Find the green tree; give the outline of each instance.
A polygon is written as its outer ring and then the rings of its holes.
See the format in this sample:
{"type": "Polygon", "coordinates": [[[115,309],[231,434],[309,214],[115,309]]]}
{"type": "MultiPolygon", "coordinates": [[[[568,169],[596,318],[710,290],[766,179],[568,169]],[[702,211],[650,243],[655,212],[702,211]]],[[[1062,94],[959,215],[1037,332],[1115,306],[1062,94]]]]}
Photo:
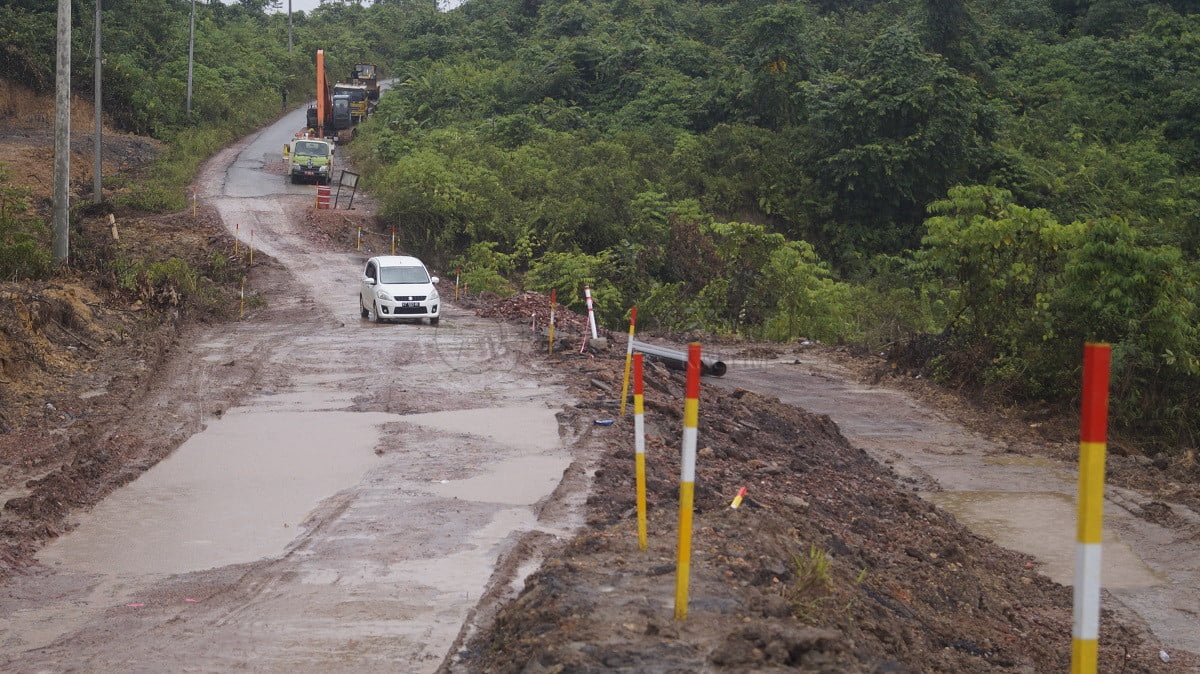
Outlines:
{"type": "MultiPolygon", "coordinates": [[[[1074,363],[1083,340],[1112,342],[1113,346],[1112,408],[1118,427],[1150,433],[1150,437],[1162,437],[1173,446],[1194,446],[1200,432],[1200,394],[1194,385],[1200,374],[1200,318],[1196,267],[1184,260],[1179,249],[1172,246],[1143,246],[1138,231],[1122,218],[1108,218],[1090,223],[1080,245],[1071,251],[1053,300],[1057,353],[1051,362],[1074,363]]],[[[1057,390],[1070,390],[1075,368],[1059,366],[1057,390]]]]}
{"type": "Polygon", "coordinates": [[[1061,269],[1065,251],[1078,242],[1083,225],[1061,225],[1046,210],[1026,208],[1013,203],[1009,191],[983,186],[951,188],[947,199],[932,203],[921,248],[914,255],[915,269],[926,277],[949,307],[951,318],[945,329],[954,346],[971,354],[948,376],[983,374],[992,382],[1017,390],[1023,388],[1037,346],[1053,331],[1050,301],[1056,275],[1061,269]]]}
{"type": "Polygon", "coordinates": [[[853,249],[868,252],[896,251],[916,244],[924,205],[976,170],[986,157],[986,144],[992,133],[993,118],[978,86],[955,71],[943,58],[926,53],[914,35],[896,27],[885,32],[870,46],[864,58],[847,69],[822,77],[808,90],[811,142],[806,160],[823,189],[834,195],[831,219],[818,235],[844,260],[853,249]]]}

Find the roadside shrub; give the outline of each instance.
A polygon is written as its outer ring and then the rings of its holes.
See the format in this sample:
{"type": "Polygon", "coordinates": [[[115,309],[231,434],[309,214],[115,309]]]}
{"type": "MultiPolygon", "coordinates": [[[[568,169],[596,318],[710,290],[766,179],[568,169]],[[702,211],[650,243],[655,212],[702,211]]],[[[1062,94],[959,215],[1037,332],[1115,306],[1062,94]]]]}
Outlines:
{"type": "Polygon", "coordinates": [[[617,326],[627,314],[628,309],[620,292],[611,282],[603,278],[606,270],[611,266],[610,254],[606,251],[596,255],[589,255],[581,253],[547,253],[533,263],[525,279],[527,288],[549,295],[552,289],[556,290],[558,302],[577,313],[586,311],[584,286],[590,286],[598,322],[608,325],[617,326]]]}
{"type": "Polygon", "coordinates": [[[657,330],[673,332],[697,330],[704,327],[696,315],[695,297],[686,297],[683,282],[675,283],[653,282],[644,297],[638,300],[638,331],[657,330]]]}
{"type": "Polygon", "coordinates": [[[949,317],[944,329],[951,339],[947,346],[969,353],[969,357],[942,359],[939,371],[950,379],[962,381],[982,380],[1009,394],[1020,396],[1041,396],[1043,392],[1034,373],[1039,367],[1041,343],[1053,332],[1049,301],[1068,249],[1077,244],[1083,228],[1082,224],[1060,225],[1047,210],[1025,208],[1012,202],[1012,193],[992,186],[952,187],[948,199],[932,203],[921,248],[914,255],[912,271],[927,280],[923,290],[947,305],[949,317]],[[963,366],[956,371],[951,364],[963,366]]]}
{"type": "Polygon", "coordinates": [[[503,296],[511,295],[515,290],[508,278],[515,269],[513,255],[496,252],[497,243],[493,242],[478,242],[470,246],[465,254],[453,259],[446,273],[449,274],[450,270],[462,270],[461,281],[473,292],[488,292],[503,296]]]}
{"type": "Polygon", "coordinates": [[[9,173],[0,163],[0,280],[38,279],[47,277],[54,267],[51,252],[47,245],[50,238],[49,228],[43,221],[30,213],[30,192],[26,189],[9,183],[9,173]]]}
{"type": "Polygon", "coordinates": [[[190,198],[187,187],[194,179],[201,163],[231,140],[232,136],[229,130],[210,128],[186,129],[169,139],[171,150],[155,161],[142,178],[129,182],[130,191],[117,197],[118,202],[128,207],[147,212],[173,212],[182,210],[188,206],[190,198]]]}
{"type": "Polygon", "coordinates": [[[1175,246],[1145,246],[1140,243],[1142,235],[1122,218],[1107,218],[1089,224],[1081,245],[1070,253],[1051,305],[1057,319],[1054,338],[1045,345],[1047,368],[1057,365],[1046,384],[1047,389],[1072,390],[1077,386],[1077,366],[1083,341],[1105,341],[1113,344],[1112,415],[1117,424],[1134,432],[1160,438],[1168,447],[1194,446],[1200,438],[1200,393],[1195,386],[1200,373],[1200,296],[1197,290],[1198,271],[1175,246]]]}
{"type": "Polygon", "coordinates": [[[162,308],[171,307],[212,308],[219,300],[219,294],[212,280],[190,265],[187,261],[177,257],[161,260],[132,259],[124,256],[119,256],[110,263],[110,271],[113,275],[116,287],[146,304],[162,308]]]}

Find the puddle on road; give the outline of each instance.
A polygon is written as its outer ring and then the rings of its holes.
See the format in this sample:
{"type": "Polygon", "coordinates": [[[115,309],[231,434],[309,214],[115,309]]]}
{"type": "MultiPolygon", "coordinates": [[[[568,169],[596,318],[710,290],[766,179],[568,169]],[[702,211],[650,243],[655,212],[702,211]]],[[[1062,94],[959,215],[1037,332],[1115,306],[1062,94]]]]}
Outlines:
{"type": "Polygon", "coordinates": [[[552,492],[562,479],[564,472],[570,464],[570,458],[565,456],[536,455],[519,457],[487,465],[486,473],[466,479],[452,481],[446,484],[435,484],[429,489],[438,496],[483,502],[510,505],[531,505],[552,492]]]}
{"type": "Polygon", "coordinates": [[[512,407],[469,409],[408,415],[401,417],[403,421],[444,431],[482,436],[507,445],[523,447],[531,451],[541,451],[561,448],[556,411],[543,406],[520,406],[512,407]]]}
{"type": "Polygon", "coordinates": [[[205,431],[193,436],[167,458],[83,516],[76,530],[48,545],[38,556],[42,562],[75,570],[106,575],[183,573],[250,561],[280,554],[299,533],[298,525],[325,498],[359,482],[368,469],[379,461],[373,450],[383,423],[397,419],[394,415],[339,412],[250,412],[241,407],[209,422],[205,431]],[[128,517],[130,511],[140,514],[136,520],[128,517]]]}
{"type": "MultiPolygon", "coordinates": [[[[1073,497],[1056,493],[949,491],[922,495],[951,513],[972,530],[989,537],[998,545],[1035,556],[1043,564],[1039,571],[1062,585],[1072,586],[1074,574],[1077,508],[1073,497]]],[[[1144,588],[1162,584],[1165,580],[1157,575],[1124,543],[1119,541],[1106,527],[1103,535],[1102,582],[1106,589],[1144,588]]]]}
{"type": "Polygon", "coordinates": [[[558,451],[561,447],[556,411],[542,406],[516,406],[514,407],[474,409],[405,415],[401,420],[417,425],[449,432],[481,436],[503,444],[522,448],[527,452],[553,452],[549,454],[530,453],[488,463],[484,473],[468,478],[431,486],[429,490],[440,496],[507,505],[531,505],[554,490],[571,460],[558,451]]]}
{"type": "Polygon", "coordinates": [[[1067,466],[1062,462],[1046,457],[1021,455],[1015,454],[1009,454],[1007,455],[990,455],[983,458],[984,463],[1001,466],[1015,466],[1063,469],[1067,466]]]}

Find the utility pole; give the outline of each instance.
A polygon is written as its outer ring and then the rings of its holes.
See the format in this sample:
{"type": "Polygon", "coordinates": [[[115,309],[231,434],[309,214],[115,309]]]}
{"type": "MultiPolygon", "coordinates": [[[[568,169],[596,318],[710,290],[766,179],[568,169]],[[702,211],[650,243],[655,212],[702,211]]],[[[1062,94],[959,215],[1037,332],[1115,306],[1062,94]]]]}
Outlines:
{"type": "Polygon", "coordinates": [[[54,201],[52,231],[52,251],[55,262],[66,265],[69,253],[69,181],[70,159],[70,112],[71,0],[57,0],[57,38],[54,173],[54,201]]]}
{"type": "Polygon", "coordinates": [[[293,35],[292,12],[292,0],[288,0],[288,50],[289,56],[293,51],[293,35]]]}
{"type": "Polygon", "coordinates": [[[195,16],[195,0],[191,1],[191,13],[189,37],[188,71],[186,93],[186,101],[185,108],[187,117],[190,121],[191,115],[191,107],[193,76],[194,48],[195,16]]]}
{"type": "Polygon", "coordinates": [[[102,202],[102,94],[101,89],[102,73],[101,50],[101,0],[95,0],[94,35],[94,166],[93,193],[93,203],[98,204],[102,202]]]}

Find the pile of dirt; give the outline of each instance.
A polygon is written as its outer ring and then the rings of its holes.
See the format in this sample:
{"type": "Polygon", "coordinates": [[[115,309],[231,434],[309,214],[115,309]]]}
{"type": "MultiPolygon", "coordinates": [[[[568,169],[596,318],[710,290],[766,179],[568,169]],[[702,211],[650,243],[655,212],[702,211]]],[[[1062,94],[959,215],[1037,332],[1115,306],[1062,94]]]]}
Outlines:
{"type": "MultiPolygon", "coordinates": [[[[349,209],[345,207],[348,202],[348,197],[342,196],[341,209],[322,209],[306,208],[304,224],[309,243],[323,248],[361,250],[365,256],[377,254],[381,251],[387,252],[388,246],[384,236],[378,232],[376,218],[370,209],[349,209]]],[[[361,203],[365,201],[359,194],[354,201],[361,203]]]]}
{"type": "MultiPolygon", "coordinates": [[[[472,671],[559,671],[642,670],[651,662],[655,671],[770,671],[788,669],[835,672],[920,671],[1062,671],[1070,668],[1072,592],[1039,574],[1033,558],[993,545],[902,486],[891,471],[847,443],[831,420],[746,391],[702,386],[687,620],[674,620],[680,439],[684,374],[651,364],[646,371],[648,550],[637,547],[632,415],[602,427],[594,421],[615,418],[624,356],[610,351],[591,358],[551,358],[577,386],[573,423],[596,445],[595,483],[588,501],[588,528],[526,581],[525,590],[459,652],[459,664],[472,671]],[[749,495],[739,510],[728,506],[741,485],[749,495]]],[[[1105,671],[1159,671],[1158,652],[1139,633],[1107,613],[1102,619],[1101,668],[1105,671]]]]}
{"type": "MultiPolygon", "coordinates": [[[[550,297],[542,293],[531,291],[523,291],[504,298],[486,296],[482,297],[477,312],[480,316],[530,325],[536,330],[549,325],[551,317],[551,308],[550,297]]],[[[571,339],[579,340],[585,332],[591,332],[587,317],[567,309],[562,305],[555,305],[554,310],[554,320],[557,336],[564,340],[561,350],[569,348],[571,339]]],[[[608,330],[601,330],[597,333],[602,337],[610,337],[608,330]]]]}

